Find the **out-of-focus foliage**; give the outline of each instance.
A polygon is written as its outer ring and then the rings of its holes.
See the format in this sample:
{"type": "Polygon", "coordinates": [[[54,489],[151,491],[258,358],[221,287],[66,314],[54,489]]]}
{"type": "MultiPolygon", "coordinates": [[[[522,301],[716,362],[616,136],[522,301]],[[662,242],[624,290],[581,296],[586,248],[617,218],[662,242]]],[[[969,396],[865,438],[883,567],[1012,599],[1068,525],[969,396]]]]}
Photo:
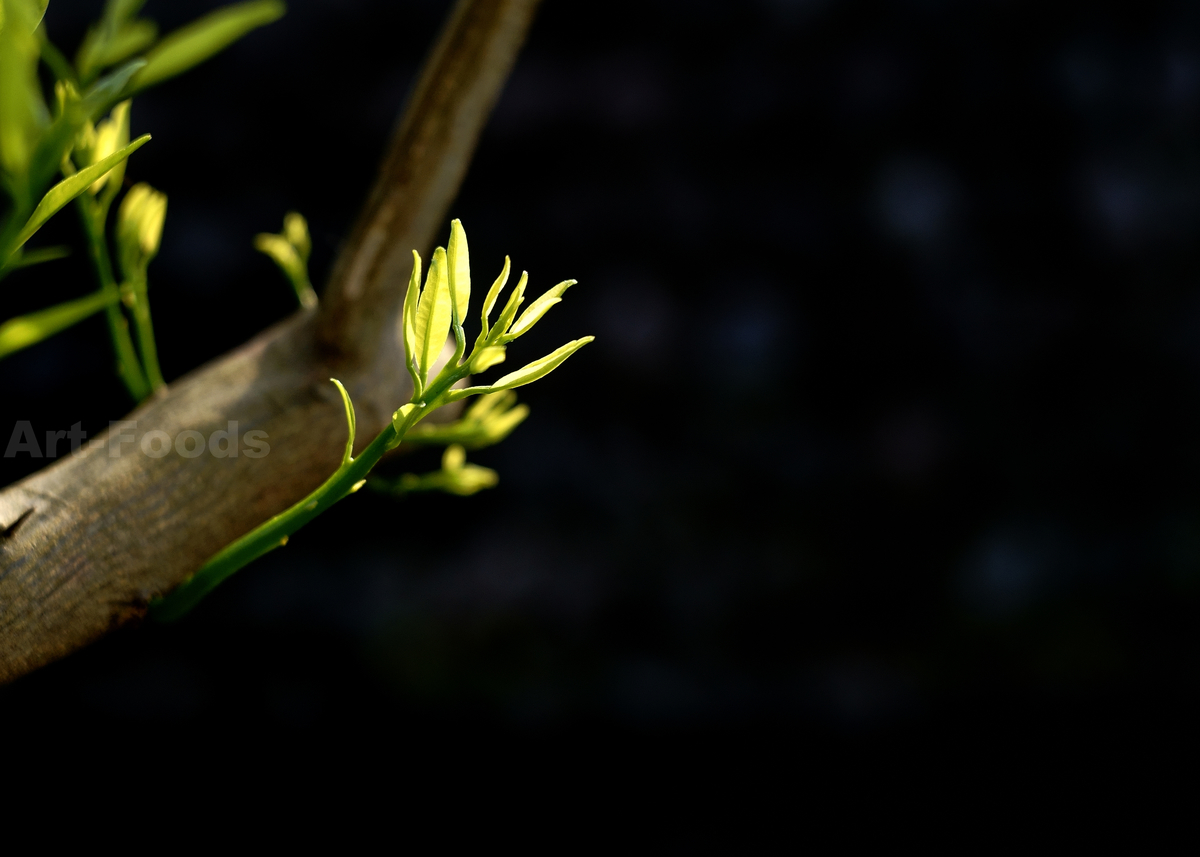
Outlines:
{"type": "Polygon", "coordinates": [[[255,237],[254,247],[271,258],[279,267],[293,287],[298,301],[304,309],[316,308],[318,300],[309,278],[308,269],[308,260],[311,250],[311,242],[306,219],[297,212],[289,212],[284,219],[284,226],[282,234],[262,233],[255,237]]]}
{"type": "Polygon", "coordinates": [[[165,196],[142,184],[132,189],[122,205],[118,256],[123,280],[118,282],[112,269],[107,232],[107,213],[123,186],[127,158],[150,139],[149,134],[129,142],[130,96],[204,61],[254,29],[279,18],[286,9],[280,0],[254,0],[221,8],[159,40],[157,24],[137,16],[146,0],[108,0],[100,21],[90,27],[72,64],[50,40],[41,23],[48,4],[43,0],[0,0],[0,185],[8,199],[0,219],[0,279],[11,271],[64,257],[63,248],[25,249],[26,244],[46,221],[74,199],[78,205],[100,289],[94,294],[0,324],[0,358],[34,344],[100,311],[106,311],[120,375],[131,395],[139,400],[163,385],[150,326],[146,269],[157,250],[165,213],[165,196]],[[37,73],[40,58],[55,78],[52,106],[48,104],[37,73]],[[138,335],[137,350],[128,331],[131,319],[138,335]]]}

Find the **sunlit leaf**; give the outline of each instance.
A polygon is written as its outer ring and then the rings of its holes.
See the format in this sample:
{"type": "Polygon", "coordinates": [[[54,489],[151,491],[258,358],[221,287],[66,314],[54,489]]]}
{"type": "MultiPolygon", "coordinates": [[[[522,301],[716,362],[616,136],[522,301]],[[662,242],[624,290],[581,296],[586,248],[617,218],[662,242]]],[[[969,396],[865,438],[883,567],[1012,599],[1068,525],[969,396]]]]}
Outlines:
{"type": "Polygon", "coordinates": [[[419,372],[419,361],[417,355],[421,345],[420,335],[416,328],[417,313],[420,294],[420,284],[422,263],[419,255],[414,249],[412,269],[403,308],[403,334],[406,364],[414,377],[414,389],[419,385],[420,379],[416,376],[419,372]]]}
{"type": "Polygon", "coordinates": [[[451,305],[448,280],[446,272],[447,262],[445,250],[439,247],[435,249],[418,306],[415,325],[420,343],[418,347],[418,367],[421,377],[425,379],[444,346],[450,328],[451,318],[451,305]]]}
{"type": "Polygon", "coordinates": [[[534,301],[521,315],[505,337],[514,339],[526,332],[554,305],[561,301],[561,297],[570,286],[576,284],[576,280],[567,280],[555,286],[534,301]]]}
{"type": "Polygon", "coordinates": [[[92,183],[151,139],[151,135],[145,134],[122,149],[65,179],[53,187],[45,194],[19,234],[9,248],[1,248],[0,257],[6,261],[13,251],[23,245],[49,218],[82,192],[92,183]]]}
{"type": "Polygon", "coordinates": [[[513,321],[520,306],[524,300],[524,294],[528,279],[528,273],[523,271],[516,287],[512,291],[508,300],[489,336],[490,339],[494,342],[507,332],[513,321]]]}
{"type": "Polygon", "coordinates": [[[348,437],[343,455],[342,466],[349,464],[352,460],[352,455],[356,434],[356,417],[354,408],[348,393],[342,383],[336,378],[329,379],[337,386],[343,402],[348,426],[348,437]]]}
{"type": "Polygon", "coordinates": [[[459,219],[454,219],[451,224],[451,233],[446,250],[447,255],[449,288],[460,325],[465,322],[468,309],[471,286],[468,245],[466,235],[459,219]]]}
{"type": "Polygon", "coordinates": [[[405,424],[408,419],[417,406],[412,403],[407,403],[395,411],[392,417],[392,423],[394,429],[398,435],[403,433],[405,429],[405,424]]]}
{"type": "Polygon", "coordinates": [[[507,282],[510,272],[510,258],[506,256],[502,271],[489,290],[485,298],[481,312],[482,329],[480,336],[481,340],[485,338],[489,332],[490,314],[501,291],[507,282]]]}
{"type": "Polygon", "coordinates": [[[166,36],[146,55],[147,64],[130,83],[129,94],[141,90],[181,73],[213,56],[254,29],[277,20],[286,12],[286,6],[279,0],[251,0],[221,8],[166,36]]]}
{"type": "Polygon", "coordinates": [[[560,365],[577,350],[593,340],[591,335],[568,343],[550,354],[496,380],[489,388],[493,390],[510,389],[530,383],[544,377],[560,365]]]}
{"type": "Polygon", "coordinates": [[[473,358],[471,362],[470,369],[471,373],[476,374],[482,373],[492,366],[497,365],[505,360],[506,356],[506,348],[503,346],[488,346],[480,350],[473,358]]]}

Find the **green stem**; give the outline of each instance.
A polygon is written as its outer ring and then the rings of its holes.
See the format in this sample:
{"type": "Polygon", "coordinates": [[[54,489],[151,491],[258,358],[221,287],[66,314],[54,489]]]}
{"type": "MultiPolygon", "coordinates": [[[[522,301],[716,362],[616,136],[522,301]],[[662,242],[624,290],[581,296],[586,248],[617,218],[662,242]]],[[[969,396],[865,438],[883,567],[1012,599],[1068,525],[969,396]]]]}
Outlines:
{"type": "Polygon", "coordinates": [[[148,297],[148,281],[143,275],[130,284],[130,292],[133,298],[131,309],[138,340],[138,346],[147,379],[152,391],[156,391],[164,387],[165,383],[159,365],[148,297]]]}
{"type": "MultiPolygon", "coordinates": [[[[288,537],[347,495],[353,493],[386,451],[397,443],[402,436],[390,422],[358,457],[340,467],[318,488],[301,501],[225,547],[206,562],[198,571],[165,597],[151,602],[150,609],[153,619],[169,622],[181,618],[221,582],[247,564],[286,543],[288,537]]],[[[418,417],[403,426],[405,432],[417,421],[418,417]]],[[[423,409],[421,416],[429,410],[423,409]]]]}
{"type": "Polygon", "coordinates": [[[129,331],[128,323],[120,308],[119,293],[115,280],[104,233],[104,219],[91,200],[81,198],[79,206],[90,257],[102,290],[114,300],[106,306],[106,315],[117,361],[118,373],[133,398],[139,402],[150,394],[150,388],[138,360],[129,331]]]}
{"type": "Polygon", "coordinates": [[[150,607],[151,616],[158,621],[171,622],[182,617],[219,584],[244,566],[287,542],[288,537],[337,502],[360,488],[370,471],[386,452],[399,444],[410,429],[428,414],[442,405],[444,394],[459,380],[469,373],[469,365],[455,366],[451,364],[445,367],[425,392],[424,401],[419,401],[398,429],[390,422],[356,458],[342,465],[318,488],[302,500],[228,545],[208,560],[199,570],[164,597],[152,600],[150,607]]]}

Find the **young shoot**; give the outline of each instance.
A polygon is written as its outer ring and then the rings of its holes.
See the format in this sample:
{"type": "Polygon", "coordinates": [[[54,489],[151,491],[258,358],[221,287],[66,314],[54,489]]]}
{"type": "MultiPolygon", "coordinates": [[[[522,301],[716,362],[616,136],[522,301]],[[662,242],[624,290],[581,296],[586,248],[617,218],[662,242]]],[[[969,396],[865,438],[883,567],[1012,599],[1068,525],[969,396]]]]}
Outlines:
{"type": "Polygon", "coordinates": [[[303,309],[312,310],[318,305],[318,299],[309,279],[308,262],[311,249],[311,242],[306,219],[297,212],[289,212],[284,219],[283,231],[279,234],[261,233],[254,240],[254,247],[272,259],[281,270],[292,286],[299,304],[303,309]]]}
{"type": "Polygon", "coordinates": [[[236,571],[266,553],[287,543],[292,534],[337,502],[362,487],[372,469],[386,453],[410,437],[440,443],[456,432],[462,433],[445,452],[442,470],[399,486],[401,493],[436,488],[466,495],[496,483],[494,471],[466,463],[464,447],[468,440],[484,445],[489,438],[502,438],[527,416],[523,406],[515,407],[504,392],[543,378],[594,337],[579,338],[489,384],[455,389],[478,366],[502,362],[505,347],[535,325],[575,281],[565,281],[547,291],[517,317],[528,278],[524,273],[493,327],[490,316],[508,279],[509,259],[483,302],[480,333],[469,355],[465,353],[466,334],[462,322],[469,309],[471,285],[467,238],[460,221],[454,219],[447,248],[436,248],[422,287],[420,255],[413,251],[413,267],[402,312],[405,359],[415,389],[411,398],[394,412],[391,420],[355,459],[352,455],[356,432],[355,412],[348,393],[339,381],[331,379],[340,392],[347,418],[347,438],[341,465],[321,486],[299,502],[221,550],[167,596],[151,601],[151,616],[169,622],[184,616],[209,592],[236,571]],[[424,418],[445,404],[478,395],[487,396],[454,425],[439,431],[414,431],[424,418]],[[433,377],[429,376],[439,352],[452,333],[456,344],[455,356],[433,377]]]}

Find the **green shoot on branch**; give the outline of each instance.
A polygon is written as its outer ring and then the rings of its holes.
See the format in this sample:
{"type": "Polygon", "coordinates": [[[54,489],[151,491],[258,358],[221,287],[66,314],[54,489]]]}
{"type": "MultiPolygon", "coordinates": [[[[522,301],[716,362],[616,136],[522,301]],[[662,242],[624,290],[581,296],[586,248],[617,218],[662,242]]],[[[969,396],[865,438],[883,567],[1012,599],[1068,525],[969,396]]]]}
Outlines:
{"type": "MultiPolygon", "coordinates": [[[[475,395],[497,394],[474,405],[453,429],[480,442],[507,435],[527,414],[501,392],[542,378],[594,337],[580,338],[490,385],[454,389],[454,385],[467,378],[487,348],[502,348],[530,329],[560,297],[572,280],[555,287],[533,303],[517,323],[528,319],[516,333],[511,330],[527,279],[524,275],[494,327],[489,327],[490,313],[507,278],[503,274],[485,300],[481,332],[471,353],[464,355],[465,332],[460,319],[468,312],[471,283],[467,239],[460,221],[453,220],[448,248],[436,248],[423,288],[420,284],[420,256],[416,254],[402,315],[406,362],[414,381],[413,397],[394,412],[391,421],[356,458],[352,457],[356,428],[353,406],[342,384],[335,380],[347,414],[347,439],[342,464],[322,485],[304,499],[221,550],[171,593],[151,602],[151,615],[166,622],[181,618],[221,582],[248,563],[285,543],[293,533],[344,497],[359,490],[383,455],[400,444],[426,416],[449,402],[475,395]],[[432,378],[428,377],[435,357],[452,332],[457,354],[432,378]]],[[[380,489],[400,493],[438,489],[466,495],[495,484],[495,472],[465,462],[464,444],[453,441],[443,458],[441,471],[421,477],[403,477],[396,485],[380,484],[380,489]]],[[[417,432],[433,443],[437,432],[417,432]]]]}
{"type": "Polygon", "coordinates": [[[307,264],[311,249],[311,241],[306,220],[298,212],[290,212],[285,216],[283,232],[279,234],[261,233],[254,240],[255,248],[271,258],[284,274],[292,286],[299,304],[303,309],[315,309],[318,299],[309,279],[307,264]]]}

